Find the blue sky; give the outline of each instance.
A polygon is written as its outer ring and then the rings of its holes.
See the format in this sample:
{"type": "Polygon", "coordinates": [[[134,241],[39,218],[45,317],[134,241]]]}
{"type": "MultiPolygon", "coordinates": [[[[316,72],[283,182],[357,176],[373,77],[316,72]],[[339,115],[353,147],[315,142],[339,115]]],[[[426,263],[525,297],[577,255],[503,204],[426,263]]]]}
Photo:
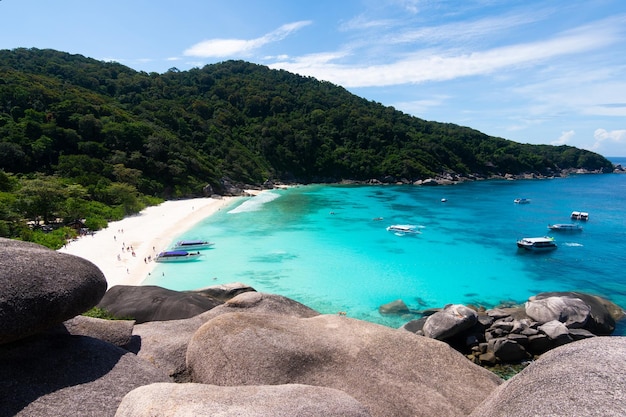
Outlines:
{"type": "Polygon", "coordinates": [[[344,87],[355,94],[424,119],[469,126],[488,134],[524,143],[565,144],[592,150],[606,156],[626,156],[626,0],[301,0],[123,0],[0,0],[0,50],[21,47],[48,48],[108,61],[116,61],[137,70],[162,73],[173,67],[183,70],[232,59],[239,59],[325,80],[344,87]]]}

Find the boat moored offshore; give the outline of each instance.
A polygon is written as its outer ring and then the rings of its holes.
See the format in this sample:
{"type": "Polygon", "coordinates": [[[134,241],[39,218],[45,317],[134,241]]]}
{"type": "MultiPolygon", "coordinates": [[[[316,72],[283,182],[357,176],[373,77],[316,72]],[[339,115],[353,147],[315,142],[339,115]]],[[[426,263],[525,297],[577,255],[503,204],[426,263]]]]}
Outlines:
{"type": "Polygon", "coordinates": [[[557,245],[554,238],[547,236],[542,237],[535,237],[523,238],[517,241],[518,248],[529,250],[549,250],[556,249],[557,245]]]}
{"type": "Polygon", "coordinates": [[[421,232],[419,231],[417,226],[413,225],[391,225],[386,228],[386,230],[393,232],[397,235],[401,236],[402,235],[409,235],[420,234],[421,232]]]}
{"type": "Polygon", "coordinates": [[[557,231],[566,231],[564,232],[574,231],[574,232],[583,230],[582,226],[578,224],[549,224],[548,227],[550,230],[557,231]]]}
{"type": "Polygon", "coordinates": [[[181,240],[176,242],[173,249],[180,250],[193,250],[206,249],[212,247],[215,243],[203,240],[181,240]]]}
{"type": "Polygon", "coordinates": [[[573,220],[577,220],[586,221],[589,219],[589,214],[586,212],[573,211],[571,214],[570,218],[573,220]]]}
{"type": "Polygon", "coordinates": [[[190,252],[183,250],[175,250],[173,251],[164,251],[157,254],[155,258],[155,262],[176,262],[194,260],[201,256],[200,252],[190,252]]]}

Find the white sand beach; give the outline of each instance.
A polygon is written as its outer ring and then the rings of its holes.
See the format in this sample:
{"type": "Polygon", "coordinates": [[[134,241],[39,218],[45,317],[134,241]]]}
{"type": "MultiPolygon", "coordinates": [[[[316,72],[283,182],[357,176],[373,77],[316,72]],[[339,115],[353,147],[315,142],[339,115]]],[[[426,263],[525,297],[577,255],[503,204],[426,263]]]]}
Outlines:
{"type": "Polygon", "coordinates": [[[59,252],[75,255],[88,260],[95,264],[105,275],[109,288],[115,285],[141,285],[142,282],[154,268],[156,262],[148,260],[164,249],[179,235],[188,230],[195,224],[232,203],[234,197],[225,197],[220,199],[207,198],[167,201],[157,206],[148,207],[136,215],[109,224],[107,228],[68,243],[59,252]]]}

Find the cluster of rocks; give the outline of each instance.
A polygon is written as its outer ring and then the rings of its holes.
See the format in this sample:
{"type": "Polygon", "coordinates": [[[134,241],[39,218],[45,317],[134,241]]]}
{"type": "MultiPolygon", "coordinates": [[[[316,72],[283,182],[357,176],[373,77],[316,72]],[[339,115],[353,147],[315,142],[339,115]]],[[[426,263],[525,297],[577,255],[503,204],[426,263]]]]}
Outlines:
{"type": "MultiPolygon", "coordinates": [[[[425,186],[452,185],[467,182],[491,179],[512,180],[535,179],[541,179],[561,177],[565,177],[571,175],[609,173],[605,170],[590,170],[581,168],[575,169],[555,169],[547,168],[544,173],[536,172],[524,172],[516,174],[507,173],[493,174],[482,174],[476,173],[464,174],[460,174],[453,172],[443,172],[433,177],[423,179],[413,180],[405,178],[399,178],[391,176],[386,176],[379,179],[371,179],[363,182],[370,185],[393,184],[425,186]]],[[[621,165],[615,165],[612,173],[622,173],[626,172],[621,165]]],[[[344,181],[342,182],[362,183],[358,181],[344,181]]]]}
{"type": "Polygon", "coordinates": [[[55,415],[106,416],[202,416],[225,415],[252,416],[427,416],[624,415],[626,411],[626,337],[598,337],[564,345],[547,353],[507,382],[470,361],[443,341],[338,315],[323,315],[295,301],[276,295],[259,293],[244,285],[233,285],[180,293],[157,287],[113,287],[106,291],[106,280],[96,266],[82,259],[23,242],[0,239],[0,415],[37,417],[55,415]],[[140,320],[100,320],[79,315],[97,305],[140,320]]]}
{"type": "MultiPolygon", "coordinates": [[[[615,331],[616,322],[624,317],[624,311],[612,302],[597,296],[576,292],[552,292],[539,294],[530,298],[524,305],[515,307],[501,307],[487,310],[470,306],[454,304],[448,305],[441,309],[426,311],[424,317],[407,322],[402,328],[417,334],[443,341],[465,354],[473,361],[482,365],[509,364],[530,360],[556,347],[579,340],[597,336],[611,335],[615,331]]],[[[401,314],[410,311],[400,299],[382,307],[380,312],[401,314]]]]}

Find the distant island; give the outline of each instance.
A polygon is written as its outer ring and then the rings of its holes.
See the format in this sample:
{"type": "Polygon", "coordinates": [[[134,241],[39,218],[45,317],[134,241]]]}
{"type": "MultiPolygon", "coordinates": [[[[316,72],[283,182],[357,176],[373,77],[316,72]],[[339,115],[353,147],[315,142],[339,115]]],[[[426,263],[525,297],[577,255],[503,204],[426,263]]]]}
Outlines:
{"type": "MultiPolygon", "coordinates": [[[[613,164],[599,154],[569,146],[530,145],[490,136],[468,127],[422,120],[389,107],[357,97],[340,86],[242,61],[229,61],[184,71],[173,68],[162,74],[139,72],[117,63],[105,62],[53,50],[19,48],[0,52],[0,236],[34,241],[53,248],[64,240],[39,233],[59,230],[61,225],[98,230],[113,221],[165,200],[217,194],[231,196],[234,190],[267,186],[276,183],[335,183],[345,181],[380,183],[415,183],[527,175],[552,176],[567,172],[613,172],[613,164]]],[[[74,232],[61,228],[60,237],[74,232]]]]}

